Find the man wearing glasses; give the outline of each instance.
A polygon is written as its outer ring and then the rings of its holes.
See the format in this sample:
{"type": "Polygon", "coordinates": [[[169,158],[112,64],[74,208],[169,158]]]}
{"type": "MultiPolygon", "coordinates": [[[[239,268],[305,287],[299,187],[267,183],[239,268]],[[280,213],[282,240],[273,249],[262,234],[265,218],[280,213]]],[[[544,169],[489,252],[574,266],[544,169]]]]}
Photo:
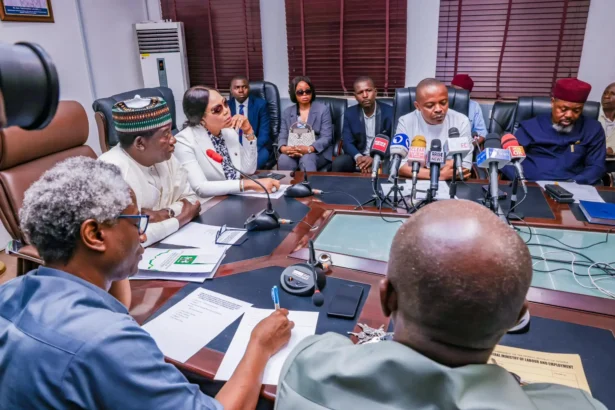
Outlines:
{"type": "Polygon", "coordinates": [[[3,409],[35,409],[232,409],[255,408],[261,387],[261,376],[268,359],[288,342],[293,324],[287,320],[288,311],[281,308],[256,326],[245,354],[234,375],[222,388],[214,399],[203,394],[197,385],[192,384],[171,364],[166,363],[154,340],[129,316],[127,308],[107,292],[113,282],[123,280],[137,272],[149,217],[139,214],[133,193],[116,166],[84,157],[74,157],[60,163],[46,173],[26,191],[20,215],[21,227],[46,264],[0,287],[0,393],[3,409]]]}
{"type": "Polygon", "coordinates": [[[176,231],[199,214],[200,202],[188,182],[187,176],[179,163],[173,156],[176,140],[171,131],[171,115],[165,99],[159,98],[141,98],[137,95],[134,99],[116,103],[113,108],[113,119],[120,143],[98,158],[102,161],[119,166],[124,178],[136,195],[137,205],[143,213],[150,216],[150,225],[144,247],[157,242],[176,231]]]}

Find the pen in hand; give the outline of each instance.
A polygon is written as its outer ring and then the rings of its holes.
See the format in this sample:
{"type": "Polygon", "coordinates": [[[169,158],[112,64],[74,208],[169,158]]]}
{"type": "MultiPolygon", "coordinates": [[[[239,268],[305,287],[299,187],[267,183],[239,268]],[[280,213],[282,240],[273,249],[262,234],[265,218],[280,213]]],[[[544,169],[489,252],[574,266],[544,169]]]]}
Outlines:
{"type": "Polygon", "coordinates": [[[274,307],[276,310],[280,309],[279,296],[278,286],[273,286],[271,291],[271,295],[273,303],[274,303],[274,307]]]}

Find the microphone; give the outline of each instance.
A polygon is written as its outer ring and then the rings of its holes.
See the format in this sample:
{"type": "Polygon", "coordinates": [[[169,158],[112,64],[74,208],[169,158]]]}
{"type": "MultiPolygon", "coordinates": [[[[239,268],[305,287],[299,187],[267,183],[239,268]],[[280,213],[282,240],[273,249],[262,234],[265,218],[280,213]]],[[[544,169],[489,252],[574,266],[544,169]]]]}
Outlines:
{"type": "Polygon", "coordinates": [[[433,139],[431,142],[430,150],[427,156],[427,163],[430,168],[430,190],[432,194],[432,198],[435,198],[438,190],[439,184],[440,169],[441,165],[445,163],[445,155],[442,149],[441,139],[433,139]]]}
{"type": "Polygon", "coordinates": [[[311,196],[317,193],[312,188],[308,180],[307,172],[302,163],[301,168],[303,172],[304,178],[302,182],[293,185],[287,188],[284,193],[285,197],[301,198],[311,196]]]}
{"type": "Polygon", "coordinates": [[[377,179],[378,171],[382,160],[388,158],[388,148],[390,140],[389,137],[383,134],[378,134],[374,139],[370,148],[370,155],[373,159],[372,169],[372,173],[371,177],[373,182],[377,179]]]}
{"type": "Polygon", "coordinates": [[[400,165],[401,161],[408,156],[410,142],[408,136],[405,134],[401,133],[395,135],[392,141],[390,150],[390,154],[392,157],[388,181],[393,182],[395,178],[397,178],[400,165]]]}
{"type": "Polygon", "coordinates": [[[454,160],[454,165],[457,169],[457,174],[459,175],[459,179],[463,182],[463,170],[462,163],[463,159],[468,153],[472,151],[473,147],[471,143],[464,138],[460,138],[460,134],[458,128],[453,127],[448,130],[448,138],[446,142],[446,150],[448,154],[453,156],[454,160]]]}
{"type": "Polygon", "coordinates": [[[523,147],[519,145],[518,141],[514,135],[510,134],[507,134],[502,137],[502,147],[510,152],[512,164],[515,166],[519,179],[521,182],[523,190],[527,195],[526,179],[523,172],[523,168],[521,163],[526,157],[523,147]]]}
{"type": "Polygon", "coordinates": [[[418,135],[413,138],[410,149],[408,155],[407,163],[412,166],[412,198],[415,198],[416,194],[416,188],[418,173],[425,164],[425,160],[426,142],[425,137],[421,135],[418,135]]]}
{"type": "Polygon", "coordinates": [[[497,214],[499,206],[498,203],[498,170],[510,162],[511,158],[509,151],[502,149],[501,140],[500,136],[496,133],[491,133],[486,136],[484,145],[485,149],[477,156],[477,166],[483,168],[488,168],[489,170],[491,205],[493,211],[497,214]]]}
{"type": "Polygon", "coordinates": [[[324,297],[320,290],[325,288],[326,282],[326,276],[321,268],[319,270],[319,264],[316,259],[314,245],[313,240],[310,239],[308,243],[309,249],[309,257],[308,264],[313,268],[314,282],[314,292],[312,296],[312,301],[314,305],[319,307],[324,304],[324,297]]]}
{"type": "MultiPolygon", "coordinates": [[[[229,162],[230,166],[246,178],[251,180],[261,187],[267,196],[267,208],[256,214],[251,215],[244,224],[244,228],[250,231],[259,231],[275,229],[280,227],[280,220],[279,215],[273,208],[270,196],[267,190],[260,182],[241,171],[234,166],[230,160],[229,162]]],[[[206,149],[206,155],[216,162],[222,164],[224,158],[212,149],[206,149]]]]}

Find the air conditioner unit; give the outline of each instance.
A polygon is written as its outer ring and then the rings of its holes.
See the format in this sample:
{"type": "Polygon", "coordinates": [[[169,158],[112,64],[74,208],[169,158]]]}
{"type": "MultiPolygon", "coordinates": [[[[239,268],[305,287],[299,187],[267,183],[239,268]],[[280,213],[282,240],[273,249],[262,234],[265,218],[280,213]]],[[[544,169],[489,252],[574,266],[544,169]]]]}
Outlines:
{"type": "Polygon", "coordinates": [[[185,119],[182,107],[182,99],[185,92],[189,87],[189,79],[183,23],[179,22],[156,22],[154,23],[141,23],[135,24],[144,86],[148,88],[162,86],[170,88],[173,92],[175,101],[177,125],[180,129],[185,119]]]}

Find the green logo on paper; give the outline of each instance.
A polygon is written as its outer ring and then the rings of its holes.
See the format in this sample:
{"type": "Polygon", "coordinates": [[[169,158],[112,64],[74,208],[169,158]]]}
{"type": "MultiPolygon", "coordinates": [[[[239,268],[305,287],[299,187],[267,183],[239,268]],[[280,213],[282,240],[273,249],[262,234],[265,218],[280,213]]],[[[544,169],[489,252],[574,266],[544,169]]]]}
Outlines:
{"type": "Polygon", "coordinates": [[[176,260],[174,264],[185,265],[189,265],[194,263],[194,262],[197,258],[197,256],[193,255],[183,255],[176,260]]]}

